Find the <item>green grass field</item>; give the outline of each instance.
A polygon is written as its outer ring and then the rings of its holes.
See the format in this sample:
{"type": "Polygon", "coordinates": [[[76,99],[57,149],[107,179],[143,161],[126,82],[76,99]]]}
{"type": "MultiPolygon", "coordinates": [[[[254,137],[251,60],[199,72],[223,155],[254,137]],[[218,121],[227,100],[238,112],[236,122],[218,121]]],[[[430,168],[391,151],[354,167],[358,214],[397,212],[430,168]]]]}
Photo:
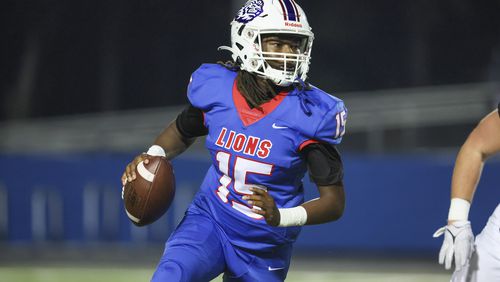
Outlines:
{"type": "MultiPolygon", "coordinates": [[[[20,267],[14,266],[9,267],[0,267],[0,281],[5,282],[86,282],[90,281],[115,282],[126,282],[149,281],[153,270],[149,268],[123,267],[87,266],[83,267],[71,266],[49,266],[45,267],[35,266],[36,267],[24,266],[20,267]]],[[[394,271],[366,271],[360,272],[336,270],[309,270],[297,269],[289,272],[287,281],[296,282],[302,281],[313,282],[324,282],[328,281],[349,282],[390,282],[394,281],[417,282],[442,282],[449,281],[450,277],[449,273],[427,273],[423,270],[421,273],[404,271],[400,272],[394,271]]],[[[213,281],[222,281],[218,278],[213,281]]]]}
{"type": "MultiPolygon", "coordinates": [[[[0,282],[131,282],[150,281],[161,254],[162,246],[157,245],[134,247],[125,247],[121,245],[90,245],[83,248],[79,245],[73,246],[63,246],[54,244],[41,246],[21,245],[0,245],[0,282]]],[[[310,254],[294,254],[286,282],[321,282],[325,281],[352,282],[394,282],[398,281],[411,282],[448,282],[451,276],[451,271],[445,271],[443,267],[437,263],[437,255],[431,254],[418,256],[414,255],[395,256],[384,253],[380,254],[367,253],[347,254],[341,254],[337,252],[321,256],[310,254]]],[[[223,281],[220,277],[213,281],[223,281]]]]}

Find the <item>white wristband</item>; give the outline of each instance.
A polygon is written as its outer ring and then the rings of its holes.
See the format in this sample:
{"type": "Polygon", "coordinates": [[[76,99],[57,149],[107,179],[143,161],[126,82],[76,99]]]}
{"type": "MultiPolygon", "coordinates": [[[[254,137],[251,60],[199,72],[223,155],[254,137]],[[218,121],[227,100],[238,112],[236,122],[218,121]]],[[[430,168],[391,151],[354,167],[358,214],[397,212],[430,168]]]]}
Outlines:
{"type": "Polygon", "coordinates": [[[152,156],[159,156],[166,157],[166,154],[164,150],[161,146],[157,145],[153,145],[148,149],[149,150],[145,153],[152,156]]]}
{"type": "Polygon", "coordinates": [[[301,226],[305,224],[307,220],[307,212],[304,207],[300,206],[296,206],[298,207],[288,208],[283,208],[279,209],[280,215],[280,222],[278,226],[282,227],[295,226],[301,226]]]}
{"type": "Polygon", "coordinates": [[[448,216],[448,220],[462,220],[467,221],[470,207],[470,203],[466,200],[459,198],[453,198],[452,197],[448,216]]]}

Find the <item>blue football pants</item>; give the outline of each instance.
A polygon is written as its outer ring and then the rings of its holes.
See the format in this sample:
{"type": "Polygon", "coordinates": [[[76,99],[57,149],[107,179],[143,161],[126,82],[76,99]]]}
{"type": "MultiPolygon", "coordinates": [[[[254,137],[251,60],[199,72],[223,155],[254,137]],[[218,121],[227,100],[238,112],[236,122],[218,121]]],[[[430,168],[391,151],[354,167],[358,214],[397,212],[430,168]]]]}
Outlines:
{"type": "Polygon", "coordinates": [[[279,281],[284,281],[289,268],[292,246],[288,245],[281,247],[269,252],[251,252],[240,249],[231,245],[225,234],[207,215],[187,213],[166,244],[165,250],[151,281],[156,282],[201,282],[210,281],[224,272],[223,281],[264,281],[268,282],[279,281]]]}

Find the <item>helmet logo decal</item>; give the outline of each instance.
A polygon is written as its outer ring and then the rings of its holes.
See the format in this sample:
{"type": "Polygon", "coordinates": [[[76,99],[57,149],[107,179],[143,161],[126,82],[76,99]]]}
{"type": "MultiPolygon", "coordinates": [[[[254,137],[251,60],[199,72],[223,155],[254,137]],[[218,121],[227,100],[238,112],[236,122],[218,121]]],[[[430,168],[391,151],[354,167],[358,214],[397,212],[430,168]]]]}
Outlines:
{"type": "Polygon", "coordinates": [[[282,8],[284,16],[284,19],[290,21],[300,21],[300,15],[298,12],[298,10],[294,0],[279,0],[279,2],[282,8]],[[285,11],[286,8],[286,13],[285,11]]]}
{"type": "Polygon", "coordinates": [[[262,13],[264,4],[263,0],[249,0],[245,5],[245,6],[240,9],[235,19],[238,22],[243,23],[247,23],[251,21],[262,13]]]}

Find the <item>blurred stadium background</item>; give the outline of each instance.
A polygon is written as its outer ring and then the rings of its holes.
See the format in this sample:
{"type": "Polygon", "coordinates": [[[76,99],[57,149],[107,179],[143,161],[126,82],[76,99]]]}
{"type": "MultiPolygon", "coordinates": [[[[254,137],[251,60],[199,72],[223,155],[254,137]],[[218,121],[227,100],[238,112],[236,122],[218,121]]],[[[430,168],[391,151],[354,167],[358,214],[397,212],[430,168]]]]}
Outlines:
{"type": "MultiPolygon", "coordinates": [[[[208,166],[208,155],[203,149],[203,140],[199,140],[190,151],[174,161],[178,185],[175,203],[162,219],[148,227],[136,228],[127,221],[120,198],[122,169],[131,158],[148,147],[161,129],[173,119],[186,102],[185,90],[190,74],[202,63],[229,59],[215,49],[229,43],[229,21],[243,1],[101,1],[18,1],[6,0],[0,11],[2,25],[0,63],[0,282],[33,281],[148,281],[163,250],[163,243],[180,219],[208,166]]],[[[500,2],[463,0],[421,1],[356,1],[298,1],[306,11],[315,35],[310,82],[343,99],[349,110],[347,133],[340,148],[344,157],[347,206],[343,219],[326,225],[305,227],[296,246],[288,281],[448,281],[450,273],[436,264],[441,240],[432,238],[433,231],[445,223],[449,199],[449,187],[454,159],[459,147],[475,124],[499,102],[500,94],[500,2]]],[[[486,167],[470,215],[475,233],[480,231],[500,198],[499,180],[500,158],[493,158],[486,167]]],[[[308,198],[315,197],[315,188],[306,180],[308,198]]]]}

